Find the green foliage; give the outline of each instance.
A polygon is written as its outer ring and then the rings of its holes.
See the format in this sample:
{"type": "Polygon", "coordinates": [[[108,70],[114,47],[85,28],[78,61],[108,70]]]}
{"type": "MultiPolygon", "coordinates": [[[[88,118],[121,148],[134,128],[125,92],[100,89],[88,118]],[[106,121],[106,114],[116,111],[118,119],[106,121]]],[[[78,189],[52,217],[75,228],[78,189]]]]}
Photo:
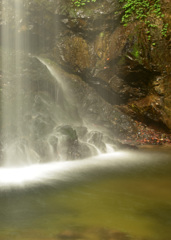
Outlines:
{"type": "Polygon", "coordinates": [[[133,49],[133,53],[132,51],[133,56],[137,59],[139,58],[140,54],[138,50],[139,49],[133,49]]]}
{"type": "Polygon", "coordinates": [[[122,18],[122,22],[125,24],[129,22],[130,20],[134,19],[141,20],[145,20],[149,15],[153,13],[154,14],[158,17],[161,18],[164,16],[161,11],[161,5],[160,0],[124,0],[120,0],[118,1],[122,3],[125,2],[123,8],[125,11],[125,13],[123,17],[122,18]]]}
{"type": "Polygon", "coordinates": [[[96,2],[96,0],[72,0],[74,4],[76,7],[80,7],[86,5],[87,3],[96,2]]]}
{"type": "MultiPolygon", "coordinates": [[[[151,40],[150,31],[150,29],[155,28],[158,26],[154,24],[148,20],[151,15],[155,15],[158,19],[159,18],[163,19],[164,15],[162,12],[161,7],[161,0],[117,0],[121,3],[125,3],[123,7],[124,11],[124,14],[122,18],[122,22],[125,27],[127,26],[129,22],[136,20],[141,20],[139,21],[145,22],[146,25],[149,30],[147,31],[148,39],[149,40],[151,40]]],[[[85,6],[88,3],[96,2],[98,0],[72,0],[73,4],[77,7],[85,6]]],[[[168,23],[167,23],[165,25],[164,23],[161,33],[164,38],[165,37],[167,36],[168,23]]],[[[117,12],[113,13],[115,14],[119,13],[117,12]]]]}
{"type": "MultiPolygon", "coordinates": [[[[162,18],[161,19],[164,17],[164,13],[163,15],[161,9],[161,4],[160,0],[119,0],[120,3],[125,3],[123,7],[124,11],[124,14],[122,18],[122,22],[124,26],[128,26],[127,25],[130,21],[139,20],[145,23],[148,29],[155,28],[158,26],[152,23],[148,20],[150,15],[154,15],[158,18],[162,18]]],[[[168,24],[164,24],[163,27],[162,32],[162,36],[166,37],[167,35],[167,30],[168,24]]],[[[150,30],[147,31],[148,39],[149,41],[151,38],[150,34],[150,30]]]]}
{"type": "Polygon", "coordinates": [[[167,22],[165,25],[164,23],[161,33],[162,31],[162,36],[166,37],[167,36],[168,24],[167,22]]]}

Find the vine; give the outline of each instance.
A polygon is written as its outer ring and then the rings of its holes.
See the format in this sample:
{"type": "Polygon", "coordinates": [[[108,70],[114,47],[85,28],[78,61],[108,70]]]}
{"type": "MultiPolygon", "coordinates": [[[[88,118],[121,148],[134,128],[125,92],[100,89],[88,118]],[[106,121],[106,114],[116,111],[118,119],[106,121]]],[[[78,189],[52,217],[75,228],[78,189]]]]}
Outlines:
{"type": "MultiPolygon", "coordinates": [[[[147,20],[150,15],[156,15],[157,18],[163,19],[164,15],[162,12],[161,8],[161,4],[160,0],[119,0],[120,3],[125,3],[123,7],[124,10],[124,14],[122,18],[122,22],[124,26],[127,26],[130,21],[137,20],[144,21],[148,29],[155,28],[158,26],[154,24],[153,24],[148,20],[147,20]]],[[[166,37],[167,36],[167,32],[168,24],[166,23],[167,24],[163,24],[163,27],[161,31],[162,36],[166,37]]],[[[149,29],[147,32],[148,38],[149,41],[151,38],[150,32],[149,29]]]]}
{"type": "MultiPolygon", "coordinates": [[[[151,23],[148,19],[149,16],[153,14],[154,16],[155,14],[157,18],[163,19],[164,15],[162,12],[161,7],[161,0],[119,0],[120,3],[125,3],[123,7],[122,7],[124,10],[124,14],[122,18],[122,22],[124,26],[127,26],[129,22],[136,20],[144,21],[148,29],[156,28],[158,26],[156,25],[151,23]]],[[[73,4],[77,7],[85,6],[88,3],[96,2],[98,0],[72,0],[73,4]]],[[[164,37],[167,37],[168,23],[164,23],[161,31],[161,35],[164,37]]],[[[148,40],[151,40],[150,30],[149,30],[146,32],[148,36],[148,40]]],[[[155,45],[154,43],[153,46],[155,45]]]]}
{"type": "Polygon", "coordinates": [[[164,24],[161,32],[162,32],[162,36],[167,37],[168,25],[168,23],[164,24]]]}

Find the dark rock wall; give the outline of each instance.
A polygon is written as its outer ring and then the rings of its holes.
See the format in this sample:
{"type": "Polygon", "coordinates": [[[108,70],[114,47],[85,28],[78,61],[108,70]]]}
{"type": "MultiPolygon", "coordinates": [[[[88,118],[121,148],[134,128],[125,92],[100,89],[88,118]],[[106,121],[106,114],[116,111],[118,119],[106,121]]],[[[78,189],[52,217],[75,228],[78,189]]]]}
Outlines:
{"type": "Polygon", "coordinates": [[[61,36],[59,37],[54,50],[55,57],[63,66],[80,75],[86,81],[98,91],[101,96],[110,103],[120,105],[120,108],[132,116],[137,119],[153,125],[157,125],[161,127],[171,128],[171,96],[170,83],[171,85],[170,74],[171,70],[170,63],[170,14],[169,10],[171,5],[168,1],[162,1],[162,9],[165,14],[164,20],[151,16],[152,22],[157,25],[157,28],[153,29],[151,33],[151,40],[149,41],[146,33],[147,29],[144,23],[138,22],[131,23],[125,28],[120,23],[122,12],[121,5],[116,1],[99,1],[98,3],[87,6],[81,9],[76,9],[76,17],[66,11],[61,21],[63,22],[65,31],[61,31],[61,36]],[[164,21],[169,23],[167,38],[162,37],[161,32],[164,21]],[[60,51],[60,55],[56,54],[60,51]]]}

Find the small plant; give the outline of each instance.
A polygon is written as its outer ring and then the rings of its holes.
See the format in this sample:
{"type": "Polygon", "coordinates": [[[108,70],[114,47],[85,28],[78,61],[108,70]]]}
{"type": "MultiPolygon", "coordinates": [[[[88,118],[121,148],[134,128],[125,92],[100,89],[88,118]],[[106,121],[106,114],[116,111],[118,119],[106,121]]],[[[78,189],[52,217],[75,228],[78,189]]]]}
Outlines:
{"type": "MultiPolygon", "coordinates": [[[[154,15],[155,14],[157,18],[161,18],[161,20],[164,16],[164,15],[161,10],[161,0],[117,0],[121,3],[125,3],[123,7],[124,10],[124,14],[122,18],[122,22],[125,27],[127,26],[129,22],[136,20],[140,20],[141,22],[145,22],[146,25],[148,29],[148,31],[146,32],[148,36],[148,40],[151,40],[150,31],[151,28],[156,28],[157,26],[148,20],[148,17],[153,14],[154,15]]],[[[85,6],[88,3],[94,3],[98,0],[72,0],[73,4],[77,7],[85,6]]],[[[165,23],[163,26],[161,33],[163,37],[166,37],[167,35],[168,23],[165,23]]],[[[116,12],[113,14],[117,14],[119,12],[116,12]]]]}
{"type": "MultiPolygon", "coordinates": [[[[148,18],[151,14],[155,14],[157,18],[163,18],[164,16],[164,14],[162,14],[160,0],[119,0],[120,3],[125,3],[123,7],[124,11],[125,11],[123,16],[122,18],[122,22],[124,26],[127,26],[128,23],[135,20],[139,20],[145,23],[148,29],[148,31],[146,32],[148,36],[148,40],[152,39],[151,38],[150,33],[150,28],[156,28],[157,26],[149,21],[148,18]]],[[[168,24],[164,24],[163,27],[162,32],[162,36],[166,37],[167,35],[167,30],[168,24]]]]}
{"type": "Polygon", "coordinates": [[[168,23],[167,23],[165,24],[164,24],[162,29],[161,32],[163,37],[167,37],[168,23]]]}
{"type": "Polygon", "coordinates": [[[164,17],[164,16],[161,11],[161,7],[160,0],[150,0],[152,1],[146,0],[120,0],[118,1],[122,3],[125,2],[125,4],[123,7],[123,8],[125,11],[125,13],[123,17],[122,16],[122,21],[123,23],[127,23],[132,19],[144,20],[152,13],[154,13],[158,18],[164,17]]]}
{"type": "Polygon", "coordinates": [[[88,3],[92,2],[96,2],[96,0],[72,0],[74,4],[76,7],[80,7],[86,5],[88,3]]]}

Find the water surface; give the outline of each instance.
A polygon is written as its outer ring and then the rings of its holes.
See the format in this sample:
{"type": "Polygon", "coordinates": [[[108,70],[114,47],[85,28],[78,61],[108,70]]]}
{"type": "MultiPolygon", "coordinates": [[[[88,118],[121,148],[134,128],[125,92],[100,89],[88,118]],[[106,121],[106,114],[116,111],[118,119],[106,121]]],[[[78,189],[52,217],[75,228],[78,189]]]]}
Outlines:
{"type": "Polygon", "coordinates": [[[121,153],[79,161],[74,161],[63,163],[46,165],[47,171],[43,170],[43,175],[39,174],[35,179],[27,179],[24,183],[18,182],[12,184],[12,182],[4,183],[1,177],[0,208],[0,240],[26,240],[40,240],[44,239],[48,240],[63,239],[85,239],[136,240],[169,240],[171,233],[171,193],[170,189],[171,177],[171,168],[170,153],[161,154],[157,153],[143,153],[139,154],[135,152],[133,153],[121,153]]]}

